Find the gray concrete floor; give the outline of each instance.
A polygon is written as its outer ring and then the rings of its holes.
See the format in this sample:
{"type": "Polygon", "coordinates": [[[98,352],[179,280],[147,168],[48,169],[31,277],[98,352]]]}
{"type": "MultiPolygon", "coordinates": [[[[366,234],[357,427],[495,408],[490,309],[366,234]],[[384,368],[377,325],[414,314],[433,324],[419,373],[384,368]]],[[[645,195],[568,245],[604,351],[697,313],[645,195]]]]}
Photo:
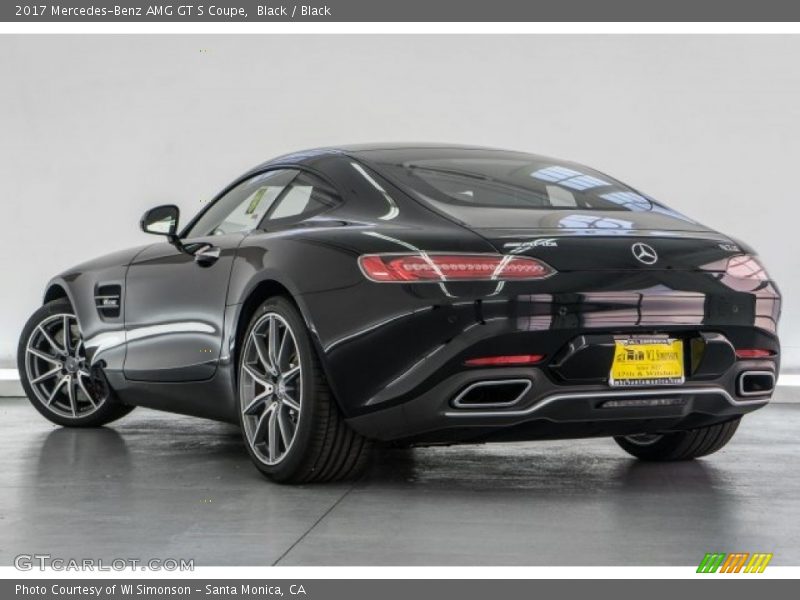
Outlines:
{"type": "Polygon", "coordinates": [[[23,399],[0,400],[0,446],[0,564],[10,564],[19,553],[45,553],[66,558],[195,558],[195,565],[615,565],[696,565],[706,551],[774,552],[773,564],[800,565],[800,479],[798,475],[798,404],[772,404],[745,419],[731,445],[712,457],[688,463],[645,464],[634,461],[609,439],[383,451],[365,478],[356,483],[289,487],[267,483],[250,464],[235,427],[140,408],[107,429],[71,430],[51,426],[23,399]]]}

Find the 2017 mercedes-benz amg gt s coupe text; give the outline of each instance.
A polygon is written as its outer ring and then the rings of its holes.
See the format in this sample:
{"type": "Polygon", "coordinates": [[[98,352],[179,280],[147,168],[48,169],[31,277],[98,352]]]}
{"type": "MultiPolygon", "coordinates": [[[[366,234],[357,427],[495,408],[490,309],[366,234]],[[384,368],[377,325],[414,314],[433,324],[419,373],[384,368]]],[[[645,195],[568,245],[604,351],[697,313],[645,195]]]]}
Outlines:
{"type": "Polygon", "coordinates": [[[578,164],[518,152],[451,146],[386,144],[310,150],[273,159],[238,178],[181,229],[177,206],[158,206],[140,220],[143,231],[163,236],[163,241],[101,257],[54,277],[22,334],[17,357],[24,387],[34,407],[51,421],[66,426],[100,426],[121,417],[137,405],[238,423],[252,461],[269,478],[287,483],[351,478],[363,468],[375,441],[409,445],[610,436],[628,453],[645,460],[683,460],[710,454],[728,443],[743,415],[769,402],[778,372],[780,293],[751,248],[685,217],[615,179],[578,164]]]}

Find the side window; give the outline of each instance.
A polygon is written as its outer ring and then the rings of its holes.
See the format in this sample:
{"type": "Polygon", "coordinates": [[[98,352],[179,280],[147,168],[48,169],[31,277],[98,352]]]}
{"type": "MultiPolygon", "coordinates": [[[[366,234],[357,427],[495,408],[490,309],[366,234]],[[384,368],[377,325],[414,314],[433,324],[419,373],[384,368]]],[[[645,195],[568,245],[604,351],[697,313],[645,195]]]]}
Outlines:
{"type": "Polygon", "coordinates": [[[267,224],[292,221],[298,221],[332,207],[339,203],[338,195],[327,183],[315,176],[302,171],[291,183],[280,197],[267,215],[267,224]]]}
{"type": "Polygon", "coordinates": [[[545,188],[546,189],[551,207],[563,207],[572,208],[577,207],[577,202],[573,193],[562,187],[550,185],[546,185],[545,188]]]}
{"type": "Polygon", "coordinates": [[[297,175],[299,171],[283,169],[265,172],[241,183],[216,201],[198,220],[187,233],[187,238],[192,238],[243,232],[248,232],[256,228],[278,198],[297,175]]]}

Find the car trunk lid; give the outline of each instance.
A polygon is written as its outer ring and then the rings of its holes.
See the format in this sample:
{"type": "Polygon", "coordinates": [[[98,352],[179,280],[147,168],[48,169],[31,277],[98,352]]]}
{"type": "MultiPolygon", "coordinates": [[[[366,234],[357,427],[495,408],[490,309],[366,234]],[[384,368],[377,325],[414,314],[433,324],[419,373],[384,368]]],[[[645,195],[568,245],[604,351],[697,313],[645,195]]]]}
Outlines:
{"type": "Polygon", "coordinates": [[[501,253],[539,258],[560,272],[591,270],[623,271],[646,270],[707,271],[724,272],[729,257],[742,252],[729,238],[710,231],[677,231],[638,229],[631,229],[619,231],[575,228],[564,229],[481,228],[474,230],[491,243],[501,253]]]}

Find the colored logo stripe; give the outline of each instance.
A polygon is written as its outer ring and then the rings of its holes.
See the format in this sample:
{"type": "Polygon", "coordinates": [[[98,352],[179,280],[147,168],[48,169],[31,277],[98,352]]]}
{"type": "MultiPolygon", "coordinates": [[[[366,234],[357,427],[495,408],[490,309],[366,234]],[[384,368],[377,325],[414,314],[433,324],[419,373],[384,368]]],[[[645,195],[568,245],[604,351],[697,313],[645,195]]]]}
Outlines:
{"type": "Polygon", "coordinates": [[[773,553],[757,553],[753,555],[744,571],[746,573],[763,573],[773,556],[773,553]]]}
{"type": "Polygon", "coordinates": [[[707,553],[701,562],[696,572],[701,573],[715,573],[722,563],[726,556],[724,553],[707,553]]]}
{"type": "Polygon", "coordinates": [[[742,568],[750,553],[733,553],[728,555],[727,559],[724,562],[720,571],[722,573],[738,573],[742,568]]]}
{"type": "Polygon", "coordinates": [[[696,571],[698,573],[763,573],[773,556],[773,553],[733,553],[729,554],[723,553],[706,553],[696,571]]]}

